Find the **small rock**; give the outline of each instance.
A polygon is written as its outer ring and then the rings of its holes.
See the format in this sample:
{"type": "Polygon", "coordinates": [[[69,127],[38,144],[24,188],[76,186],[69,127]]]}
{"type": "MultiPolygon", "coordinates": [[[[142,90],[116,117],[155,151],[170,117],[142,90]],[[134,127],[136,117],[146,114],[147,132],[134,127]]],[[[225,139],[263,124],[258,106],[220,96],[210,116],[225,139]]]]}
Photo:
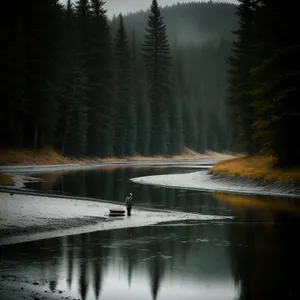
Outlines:
{"type": "Polygon", "coordinates": [[[39,283],[37,282],[33,282],[34,285],[39,285],[39,283]]]}

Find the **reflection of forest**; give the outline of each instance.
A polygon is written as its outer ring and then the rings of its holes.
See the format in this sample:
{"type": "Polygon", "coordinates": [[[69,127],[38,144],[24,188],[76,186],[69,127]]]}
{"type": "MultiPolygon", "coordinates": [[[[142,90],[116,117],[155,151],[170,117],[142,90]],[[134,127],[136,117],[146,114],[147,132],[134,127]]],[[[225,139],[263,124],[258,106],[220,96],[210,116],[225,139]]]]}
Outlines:
{"type": "Polygon", "coordinates": [[[244,225],[230,224],[229,238],[232,242],[228,250],[233,275],[240,290],[240,300],[249,299],[249,300],[282,299],[300,299],[298,284],[298,276],[300,264],[299,254],[300,252],[296,236],[300,229],[300,223],[299,204],[292,199],[281,200],[275,198],[234,195],[216,193],[215,196],[221,203],[229,205],[238,212],[240,221],[242,221],[244,225]],[[240,243],[248,246],[246,247],[236,247],[240,243]]]}
{"type": "Polygon", "coordinates": [[[184,224],[187,226],[157,226],[110,231],[79,235],[2,247],[1,256],[3,261],[15,261],[23,273],[40,282],[50,291],[65,289],[77,299],[101,299],[102,292],[109,289],[112,299],[116,290],[108,288],[110,284],[127,286],[129,290],[138,286],[147,286],[142,292],[149,295],[154,299],[159,299],[160,292],[167,286],[173,286],[179,279],[182,284],[193,282],[194,289],[204,283],[214,290],[222,283],[231,287],[232,291],[239,291],[239,300],[282,299],[299,299],[298,291],[299,249],[297,236],[300,226],[300,221],[297,215],[285,210],[272,211],[272,222],[264,222],[265,214],[261,208],[249,209],[245,206],[237,221],[225,223],[203,223],[199,225],[184,224]]]}
{"type": "Polygon", "coordinates": [[[49,176],[48,174],[42,175],[44,182],[31,183],[31,188],[46,190],[52,190],[83,197],[88,197],[123,202],[128,192],[133,192],[135,197],[136,205],[160,208],[176,209],[181,211],[196,212],[207,214],[220,214],[219,206],[210,194],[200,193],[200,192],[166,188],[158,188],[151,186],[135,184],[129,180],[130,178],[156,174],[163,174],[175,172],[183,172],[187,170],[172,168],[123,168],[103,169],[73,172],[56,173],[56,180],[53,175],[49,176]]]}
{"type": "Polygon", "coordinates": [[[82,196],[105,197],[106,199],[121,200],[129,190],[134,189],[137,202],[153,206],[159,206],[208,214],[226,213],[226,208],[231,215],[233,210],[237,215],[237,219],[225,222],[204,222],[200,224],[187,223],[174,226],[157,226],[109,231],[52,239],[0,248],[3,253],[3,261],[14,261],[21,266],[24,274],[33,274],[48,290],[55,291],[65,288],[74,298],[89,299],[100,299],[101,295],[113,297],[118,287],[125,287],[124,293],[140,288],[137,292],[147,293],[153,299],[158,299],[166,290],[171,291],[178,283],[188,285],[197,294],[203,285],[210,287],[211,291],[230,287],[233,297],[239,291],[238,300],[283,299],[299,299],[297,289],[299,264],[299,248],[296,235],[300,228],[299,205],[296,201],[265,197],[254,197],[216,193],[212,196],[191,191],[136,186],[127,180],[131,177],[145,175],[149,171],[123,168],[117,171],[83,172],[73,173],[56,181],[60,188],[63,181],[64,192],[74,190],[82,196]]]}
{"type": "Polygon", "coordinates": [[[18,263],[24,265],[24,270],[29,274],[33,272],[40,277],[41,281],[52,291],[58,290],[64,287],[69,290],[69,294],[85,299],[100,299],[102,291],[109,287],[112,282],[117,285],[126,285],[129,290],[148,282],[149,290],[142,293],[149,293],[152,299],[157,299],[163,284],[171,285],[179,280],[183,282],[192,282],[196,288],[198,282],[209,284],[213,287],[221,283],[232,283],[228,261],[228,257],[224,245],[224,236],[226,236],[226,229],[222,226],[212,226],[208,225],[201,226],[197,225],[191,226],[158,226],[128,229],[94,233],[30,243],[22,244],[8,252],[6,259],[12,258],[14,252],[26,252],[26,256],[14,256],[18,263]],[[36,269],[32,269],[32,262],[39,258],[39,262],[34,264],[36,269]]]}

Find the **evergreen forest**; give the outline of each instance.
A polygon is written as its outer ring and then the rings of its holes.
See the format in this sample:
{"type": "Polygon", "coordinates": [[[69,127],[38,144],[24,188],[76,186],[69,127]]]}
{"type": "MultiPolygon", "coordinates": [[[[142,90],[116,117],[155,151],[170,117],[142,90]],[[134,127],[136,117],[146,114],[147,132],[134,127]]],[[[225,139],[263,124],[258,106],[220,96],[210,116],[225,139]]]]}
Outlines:
{"type": "Polygon", "coordinates": [[[70,1],[64,6],[57,0],[39,0],[27,1],[17,0],[5,2],[0,18],[4,23],[0,30],[2,45],[0,52],[2,104],[1,115],[1,144],[7,147],[20,148],[37,148],[50,147],[65,155],[80,157],[85,156],[98,157],[139,155],[152,155],[181,154],[185,146],[197,151],[213,150],[220,151],[229,149],[231,132],[226,103],[226,66],[233,38],[232,30],[236,28],[235,6],[230,4],[200,3],[180,4],[164,8],[159,7],[158,1],[149,1],[149,10],[108,19],[105,2],[100,0],[82,0],[70,1]]]}
{"type": "Polygon", "coordinates": [[[264,153],[276,156],[280,167],[300,165],[300,153],[294,145],[300,129],[298,90],[300,76],[299,55],[299,38],[290,28],[296,28],[297,1],[291,0],[239,0],[239,5],[219,2],[193,2],[161,8],[157,0],[149,1],[149,10],[108,18],[104,0],[68,0],[65,6],[58,0],[5,1],[0,13],[1,25],[0,30],[1,46],[0,50],[1,78],[1,145],[5,147],[40,149],[49,146],[64,155],[78,157],[120,157],[136,155],[171,155],[183,153],[186,147],[195,151],[203,152],[210,150],[221,152],[231,150],[252,154],[264,153]]]}

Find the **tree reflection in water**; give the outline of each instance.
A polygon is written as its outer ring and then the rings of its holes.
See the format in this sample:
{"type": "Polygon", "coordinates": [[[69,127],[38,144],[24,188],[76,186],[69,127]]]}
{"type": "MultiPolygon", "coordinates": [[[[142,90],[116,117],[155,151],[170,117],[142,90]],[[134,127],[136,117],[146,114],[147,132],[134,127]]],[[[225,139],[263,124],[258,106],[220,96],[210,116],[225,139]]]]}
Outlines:
{"type": "Polygon", "coordinates": [[[229,240],[232,241],[231,245],[228,249],[232,271],[236,284],[239,286],[240,292],[239,300],[290,299],[300,299],[299,286],[298,278],[299,278],[300,261],[299,257],[300,249],[299,243],[295,242],[295,236],[300,229],[300,212],[299,203],[297,206],[293,200],[262,197],[218,194],[214,194],[218,200],[231,206],[239,215],[239,221],[243,221],[242,225],[233,223],[230,225],[229,236],[229,240]]]}
{"type": "MultiPolygon", "coordinates": [[[[151,198],[163,196],[164,202],[182,207],[187,210],[196,208],[200,211],[210,214],[229,206],[232,210],[230,214],[237,214],[237,219],[225,221],[184,222],[145,227],[96,232],[79,235],[8,246],[0,247],[3,266],[12,262],[21,269],[25,277],[36,278],[43,288],[55,292],[63,290],[75,299],[89,300],[100,299],[116,299],[117,296],[143,298],[147,294],[153,299],[166,299],[179,297],[193,299],[206,298],[213,293],[224,299],[254,300],[271,299],[298,299],[299,248],[295,237],[300,228],[299,207],[295,202],[263,197],[247,197],[216,194],[214,200],[207,194],[192,193],[187,191],[166,190],[163,194],[158,189],[151,191],[151,198]]],[[[11,268],[7,272],[20,272],[11,268]]]]}

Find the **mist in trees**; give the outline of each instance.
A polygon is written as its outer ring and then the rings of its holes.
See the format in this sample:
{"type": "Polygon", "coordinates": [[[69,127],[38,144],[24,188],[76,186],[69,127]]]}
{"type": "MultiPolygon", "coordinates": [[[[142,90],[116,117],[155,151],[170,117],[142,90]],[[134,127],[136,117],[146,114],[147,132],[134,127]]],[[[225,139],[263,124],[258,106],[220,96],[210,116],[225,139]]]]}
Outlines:
{"type": "Polygon", "coordinates": [[[129,42],[122,15],[119,15],[119,25],[116,37],[115,46],[116,68],[116,88],[115,114],[114,118],[115,122],[115,155],[120,156],[129,155],[133,155],[135,151],[135,139],[136,135],[135,118],[136,118],[132,83],[132,68],[130,48],[129,42]]]}
{"type": "Polygon", "coordinates": [[[1,14],[2,25],[0,31],[2,46],[0,51],[2,103],[1,108],[1,133],[3,146],[12,147],[34,148],[51,147],[65,155],[98,157],[117,156],[182,154],[185,147],[202,152],[208,150],[222,151],[230,148],[232,132],[227,102],[227,63],[233,39],[231,30],[236,29],[235,5],[223,3],[198,3],[180,4],[162,9],[157,1],[149,1],[149,10],[124,16],[120,15],[108,20],[104,0],[84,0],[68,1],[64,7],[58,0],[25,2],[18,0],[5,3],[1,14]]]}

